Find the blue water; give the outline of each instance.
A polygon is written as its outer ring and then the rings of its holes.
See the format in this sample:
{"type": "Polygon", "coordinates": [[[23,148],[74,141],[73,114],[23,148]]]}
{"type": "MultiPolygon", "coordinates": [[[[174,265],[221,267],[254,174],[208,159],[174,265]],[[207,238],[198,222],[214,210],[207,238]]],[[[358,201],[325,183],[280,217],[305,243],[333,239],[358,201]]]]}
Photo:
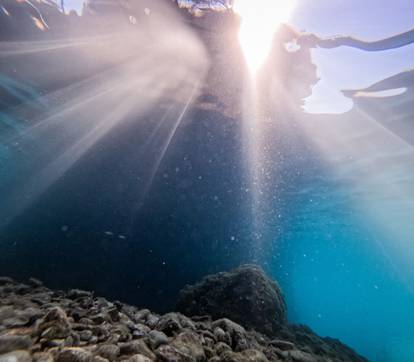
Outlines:
{"type": "MultiPolygon", "coordinates": [[[[413,122],[414,72],[405,67],[412,64],[413,45],[370,57],[358,50],[315,50],[286,56],[262,78],[267,118],[251,127],[245,113],[243,63],[235,38],[220,36],[218,41],[200,33],[205,43],[214,50],[208,65],[201,41],[173,22],[142,38],[139,32],[130,38],[125,35],[108,44],[96,35],[69,49],[54,49],[55,43],[40,43],[53,49],[25,52],[35,33],[32,22],[13,28],[13,37],[17,28],[30,37],[27,43],[0,41],[0,196],[0,273],[22,279],[35,276],[54,288],[85,288],[105,296],[163,312],[173,309],[179,288],[208,274],[229,269],[247,262],[258,263],[281,284],[286,299],[290,322],[307,324],[320,335],[338,338],[374,362],[410,362],[414,360],[414,237],[414,127],[413,122]],[[185,41],[175,42],[169,38],[176,26],[185,41]],[[355,91],[341,92],[344,86],[355,87],[355,91]],[[283,85],[280,90],[270,82],[275,80],[283,85]]],[[[298,19],[318,31],[324,26],[299,12],[298,19]]],[[[77,37],[59,28],[57,35],[62,44],[77,37]]],[[[377,33],[365,23],[359,27],[352,23],[353,31],[370,28],[370,38],[377,33]]],[[[393,20],[387,25],[390,32],[402,25],[393,20]]]]}
{"type": "Polygon", "coordinates": [[[350,197],[343,197],[343,192],[347,191],[333,185],[323,189],[323,197],[316,187],[302,199],[299,214],[288,228],[287,235],[279,241],[285,247],[282,256],[283,264],[278,257],[270,267],[276,276],[286,274],[280,278],[288,301],[290,320],[310,325],[318,334],[338,337],[374,361],[411,361],[413,352],[414,321],[412,284],[408,279],[411,272],[403,268],[384,245],[394,243],[393,236],[386,236],[379,230],[381,226],[361,214],[350,197]]]}

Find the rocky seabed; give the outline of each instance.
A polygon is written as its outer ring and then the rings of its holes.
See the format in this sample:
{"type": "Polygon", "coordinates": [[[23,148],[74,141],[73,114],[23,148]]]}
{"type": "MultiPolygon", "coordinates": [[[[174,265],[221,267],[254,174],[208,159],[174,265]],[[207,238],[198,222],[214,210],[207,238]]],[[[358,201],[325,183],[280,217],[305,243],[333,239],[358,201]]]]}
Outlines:
{"type": "Polygon", "coordinates": [[[24,284],[16,282],[10,278],[2,277],[0,281],[0,362],[97,362],[120,361],[143,362],[159,361],[196,362],[207,361],[211,362],[286,361],[311,362],[318,361],[364,361],[364,359],[337,341],[318,337],[305,327],[292,326],[289,333],[285,332],[286,339],[269,336],[250,330],[226,318],[214,320],[209,316],[187,317],[179,313],[171,313],[160,315],[119,302],[111,302],[90,292],[80,290],[56,291],[47,288],[39,281],[33,278],[24,284]]]}

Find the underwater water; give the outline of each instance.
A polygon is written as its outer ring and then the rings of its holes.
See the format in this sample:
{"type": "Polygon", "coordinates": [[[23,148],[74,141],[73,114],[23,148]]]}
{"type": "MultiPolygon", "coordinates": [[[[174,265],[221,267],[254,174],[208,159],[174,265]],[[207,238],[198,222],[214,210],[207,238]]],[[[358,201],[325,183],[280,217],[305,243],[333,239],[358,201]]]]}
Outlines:
{"type": "Polygon", "coordinates": [[[292,27],[319,35],[320,45],[300,41],[300,35],[277,34],[264,67],[252,77],[238,39],[239,20],[224,12],[204,15],[188,13],[186,2],[179,11],[172,1],[136,1],[124,10],[94,2],[82,10],[83,2],[65,1],[65,11],[53,4],[39,2],[38,8],[44,19],[25,1],[0,1],[0,274],[22,280],[35,276],[54,289],[80,288],[159,312],[173,311],[179,289],[209,274],[230,269],[245,263],[257,263],[279,282],[286,299],[289,322],[309,325],[318,335],[336,337],[372,361],[414,361],[414,220],[414,72],[413,5],[408,1],[327,2],[299,1],[289,23],[292,27]],[[377,51],[342,45],[325,47],[321,39],[338,34],[364,39],[366,43],[408,32],[400,45],[377,51]]]}

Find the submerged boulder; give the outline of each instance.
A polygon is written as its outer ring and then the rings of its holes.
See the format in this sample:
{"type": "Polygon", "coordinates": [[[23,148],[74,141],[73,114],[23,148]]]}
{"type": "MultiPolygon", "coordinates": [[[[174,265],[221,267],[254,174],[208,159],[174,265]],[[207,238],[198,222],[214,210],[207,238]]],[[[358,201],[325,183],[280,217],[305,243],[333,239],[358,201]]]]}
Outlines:
{"type": "Polygon", "coordinates": [[[177,305],[177,310],[186,315],[193,316],[210,315],[213,319],[226,318],[233,320],[248,329],[252,329],[272,336],[282,326],[286,324],[286,307],[281,290],[277,283],[268,278],[260,267],[253,265],[245,265],[228,272],[223,272],[208,276],[195,285],[185,287],[180,293],[177,305]]]}

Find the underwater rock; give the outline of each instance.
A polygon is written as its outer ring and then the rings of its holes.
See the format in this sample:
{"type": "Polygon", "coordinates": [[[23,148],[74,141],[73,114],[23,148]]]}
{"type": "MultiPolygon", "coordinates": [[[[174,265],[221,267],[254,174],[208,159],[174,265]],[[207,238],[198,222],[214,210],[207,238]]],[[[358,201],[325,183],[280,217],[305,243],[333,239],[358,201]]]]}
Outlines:
{"type": "Polygon", "coordinates": [[[196,362],[196,359],[190,355],[180,351],[177,349],[170,345],[162,345],[157,349],[156,353],[157,357],[157,361],[164,362],[196,362]]]}
{"type": "Polygon", "coordinates": [[[271,341],[270,341],[269,345],[276,347],[284,351],[289,350],[295,349],[294,348],[294,344],[290,342],[282,340],[273,340],[271,341]]]}
{"type": "MultiPolygon", "coordinates": [[[[4,277],[4,283],[0,287],[0,362],[148,362],[280,362],[366,362],[365,359],[337,340],[318,336],[305,326],[290,325],[285,322],[269,336],[245,327],[228,318],[215,319],[207,315],[190,317],[174,312],[160,316],[151,312],[117,302],[112,303],[103,298],[95,297],[93,293],[75,290],[67,292],[50,290],[38,283],[19,284],[4,277]]],[[[261,269],[253,268],[254,277],[247,280],[263,279],[261,269]]],[[[234,274],[246,274],[245,269],[234,274]]],[[[259,284],[259,290],[268,290],[259,284]]],[[[232,290],[232,295],[239,293],[232,290]]],[[[249,266],[241,268],[253,269],[249,266]]],[[[275,291],[272,286],[272,296],[275,291]]]]}
{"type": "Polygon", "coordinates": [[[116,345],[112,344],[105,344],[99,346],[96,352],[96,354],[110,361],[112,361],[116,359],[120,353],[120,347],[116,345]]]}
{"type": "Polygon", "coordinates": [[[172,346],[183,353],[187,354],[191,356],[198,362],[205,361],[205,354],[202,343],[202,338],[198,334],[188,330],[179,334],[171,343],[172,346]]]}
{"type": "Polygon", "coordinates": [[[74,300],[80,298],[88,298],[92,297],[92,293],[78,289],[71,289],[73,290],[69,290],[67,294],[67,297],[74,300]]]}
{"type": "Polygon", "coordinates": [[[168,338],[163,332],[155,331],[157,330],[153,330],[148,333],[150,339],[150,343],[153,348],[157,348],[159,346],[163,344],[167,344],[168,342],[168,338]]]}
{"type": "Polygon", "coordinates": [[[182,327],[179,320],[177,315],[174,313],[169,313],[160,318],[160,319],[157,324],[157,330],[158,330],[164,333],[168,336],[171,336],[178,331],[182,329],[182,327]]]}
{"type": "Polygon", "coordinates": [[[262,269],[253,265],[244,265],[232,271],[219,273],[205,277],[201,282],[191,286],[187,286],[181,291],[177,305],[177,311],[189,316],[200,315],[210,315],[213,319],[228,318],[242,325],[248,329],[252,329],[270,335],[276,332],[282,325],[286,324],[286,306],[280,289],[277,283],[268,278],[262,269]]]}
{"type": "Polygon", "coordinates": [[[17,350],[24,350],[30,348],[31,344],[31,340],[28,336],[8,335],[2,335],[4,336],[0,336],[0,354],[5,353],[6,353],[17,350]]]}
{"type": "Polygon", "coordinates": [[[0,277],[0,286],[2,286],[10,284],[15,284],[15,282],[12,278],[8,277],[0,277]]]}
{"type": "Polygon", "coordinates": [[[146,356],[146,357],[151,359],[155,359],[155,355],[154,354],[151,350],[146,343],[146,342],[141,339],[140,340],[132,341],[121,345],[120,348],[120,353],[123,355],[127,354],[131,355],[135,355],[140,354],[146,356]]]}
{"type": "Polygon", "coordinates": [[[137,354],[130,357],[129,356],[127,360],[123,360],[123,361],[132,362],[152,362],[153,360],[147,357],[140,354],[137,354]]]}
{"type": "Polygon", "coordinates": [[[16,351],[9,353],[0,355],[0,362],[32,362],[32,359],[30,355],[27,351],[23,351],[19,350],[20,351],[16,351]]]}
{"type": "Polygon", "coordinates": [[[225,362],[269,362],[266,356],[261,352],[257,350],[250,349],[239,353],[231,352],[225,352],[222,356],[220,361],[225,362]]]}
{"type": "Polygon", "coordinates": [[[36,362],[54,362],[53,356],[49,353],[42,352],[38,352],[33,354],[33,357],[36,362]]]}
{"type": "Polygon", "coordinates": [[[49,311],[37,327],[41,333],[41,337],[49,339],[54,339],[65,338],[69,336],[70,332],[70,324],[66,314],[64,310],[59,307],[55,307],[49,311]]]}
{"type": "Polygon", "coordinates": [[[81,348],[66,348],[59,352],[57,356],[56,361],[59,362],[91,362],[92,360],[92,354],[88,351],[85,350],[81,348]]]}

